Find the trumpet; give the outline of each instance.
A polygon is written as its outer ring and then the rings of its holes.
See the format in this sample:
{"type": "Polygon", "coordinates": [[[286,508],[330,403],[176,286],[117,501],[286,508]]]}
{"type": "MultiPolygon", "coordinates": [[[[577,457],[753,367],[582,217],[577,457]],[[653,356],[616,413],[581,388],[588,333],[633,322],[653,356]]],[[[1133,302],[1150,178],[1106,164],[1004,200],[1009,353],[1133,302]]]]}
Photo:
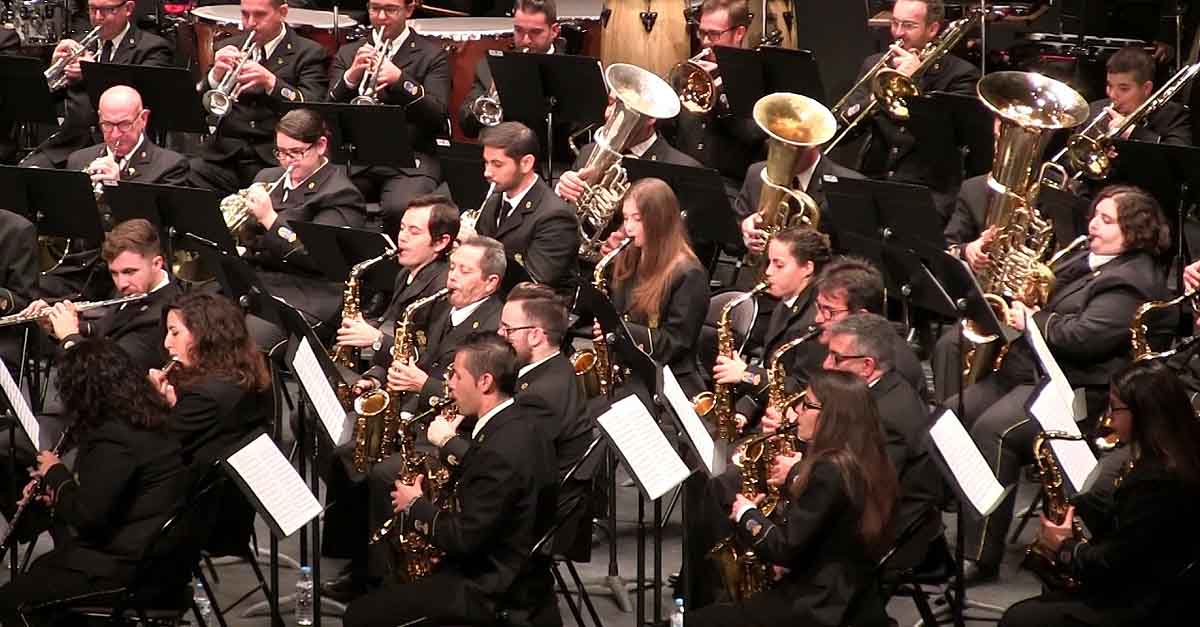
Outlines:
{"type": "Polygon", "coordinates": [[[682,107],[691,112],[700,114],[709,113],[719,100],[723,82],[719,74],[719,69],[709,72],[698,62],[713,55],[712,48],[705,48],[686,61],[676,65],[670,70],[667,80],[678,95],[682,107]]]}
{"type": "MultiPolygon", "coordinates": [[[[0,327],[13,326],[42,320],[48,318],[51,312],[51,307],[47,307],[35,312],[24,312],[0,317],[0,327]]],[[[139,301],[146,298],[149,294],[143,293],[100,301],[93,301],[76,303],[75,307],[78,313],[95,309],[139,301]]]]}
{"type": "Polygon", "coordinates": [[[359,84],[358,95],[351,100],[351,104],[358,105],[379,105],[378,95],[379,85],[379,76],[384,64],[390,57],[392,53],[392,45],[397,41],[394,39],[387,42],[383,42],[384,28],[380,27],[377,32],[372,33],[374,41],[376,45],[375,58],[364,74],[359,84]]]}
{"type": "Polygon", "coordinates": [[[256,33],[252,30],[239,51],[240,58],[237,64],[227,72],[215,88],[209,90],[203,94],[201,104],[207,112],[218,117],[226,115],[236,100],[241,91],[237,84],[237,79],[245,63],[253,57],[257,46],[255,39],[256,33]]]}
{"type": "Polygon", "coordinates": [[[220,209],[225,223],[235,240],[242,241],[249,228],[254,222],[254,217],[249,207],[249,195],[252,190],[260,189],[268,195],[289,177],[294,169],[294,165],[289,165],[278,179],[268,184],[257,182],[246,188],[223,198],[220,204],[220,209]]]}
{"type": "Polygon", "coordinates": [[[47,81],[50,91],[55,91],[67,85],[66,68],[88,53],[88,48],[99,41],[101,26],[96,26],[83,37],[72,51],[56,60],[44,73],[44,77],[47,81]]]}

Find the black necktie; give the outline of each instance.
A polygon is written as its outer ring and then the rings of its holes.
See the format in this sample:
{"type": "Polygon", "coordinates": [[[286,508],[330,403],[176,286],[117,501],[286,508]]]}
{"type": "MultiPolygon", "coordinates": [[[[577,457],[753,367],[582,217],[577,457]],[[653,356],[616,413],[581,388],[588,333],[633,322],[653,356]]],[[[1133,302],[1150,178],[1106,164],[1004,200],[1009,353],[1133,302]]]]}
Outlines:
{"type": "Polygon", "coordinates": [[[102,63],[107,63],[111,62],[113,50],[113,42],[110,40],[104,42],[99,62],[102,63]]]}
{"type": "Polygon", "coordinates": [[[499,206],[496,227],[499,230],[504,221],[513,210],[515,206],[511,204],[506,200],[502,198],[499,206]]]}

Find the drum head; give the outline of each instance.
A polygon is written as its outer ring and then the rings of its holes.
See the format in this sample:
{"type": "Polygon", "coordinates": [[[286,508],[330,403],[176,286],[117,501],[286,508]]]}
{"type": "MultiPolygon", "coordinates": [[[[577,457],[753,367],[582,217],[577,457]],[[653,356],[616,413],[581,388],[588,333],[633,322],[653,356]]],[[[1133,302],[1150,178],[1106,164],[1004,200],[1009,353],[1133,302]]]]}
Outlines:
{"type": "Polygon", "coordinates": [[[495,17],[444,17],[442,18],[424,18],[409,20],[408,24],[419,33],[431,37],[456,41],[467,41],[488,38],[494,38],[512,34],[512,19],[495,17]]]}

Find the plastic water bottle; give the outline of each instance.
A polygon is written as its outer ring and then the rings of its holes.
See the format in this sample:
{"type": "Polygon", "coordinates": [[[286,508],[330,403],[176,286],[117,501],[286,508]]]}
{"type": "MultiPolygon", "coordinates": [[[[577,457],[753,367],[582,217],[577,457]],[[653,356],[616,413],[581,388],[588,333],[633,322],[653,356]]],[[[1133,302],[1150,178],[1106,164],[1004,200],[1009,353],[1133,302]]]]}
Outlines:
{"type": "Polygon", "coordinates": [[[193,600],[199,611],[200,619],[200,627],[208,627],[218,624],[212,609],[211,602],[198,578],[193,578],[193,600]]]}
{"type": "Polygon", "coordinates": [[[673,612],[671,613],[669,621],[670,627],[683,627],[684,623],[684,598],[674,598],[675,608],[673,612]]]}
{"type": "Polygon", "coordinates": [[[295,599],[295,609],[296,623],[303,626],[312,625],[314,621],[313,606],[313,584],[311,567],[305,566],[300,569],[300,574],[296,584],[295,599]]]}

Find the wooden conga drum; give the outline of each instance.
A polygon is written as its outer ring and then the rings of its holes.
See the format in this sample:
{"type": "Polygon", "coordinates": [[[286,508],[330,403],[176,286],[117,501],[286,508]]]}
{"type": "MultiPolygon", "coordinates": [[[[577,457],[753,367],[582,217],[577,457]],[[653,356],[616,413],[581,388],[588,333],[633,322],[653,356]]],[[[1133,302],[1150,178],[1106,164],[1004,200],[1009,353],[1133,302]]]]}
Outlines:
{"type": "Polygon", "coordinates": [[[768,25],[767,32],[779,31],[782,40],[777,44],[781,47],[792,49],[799,49],[798,34],[798,24],[792,7],[792,3],[786,0],[751,0],[750,7],[752,18],[745,40],[747,47],[755,47],[764,41],[764,23],[768,25]]]}
{"type": "Polygon", "coordinates": [[[607,0],[605,10],[609,11],[607,22],[603,22],[601,60],[604,66],[616,63],[628,63],[647,69],[665,79],[673,66],[686,60],[690,55],[690,42],[684,14],[686,0],[607,0]]]}

